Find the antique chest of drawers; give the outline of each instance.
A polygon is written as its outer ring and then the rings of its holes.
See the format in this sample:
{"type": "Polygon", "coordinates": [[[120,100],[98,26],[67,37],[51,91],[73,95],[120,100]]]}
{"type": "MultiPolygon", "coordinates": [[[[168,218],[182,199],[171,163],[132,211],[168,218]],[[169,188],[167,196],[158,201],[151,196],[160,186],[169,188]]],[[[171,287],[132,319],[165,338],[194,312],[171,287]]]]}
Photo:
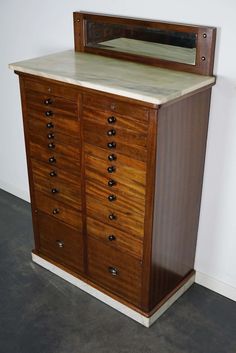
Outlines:
{"type": "MultiPolygon", "coordinates": [[[[163,73],[167,80],[175,82],[177,72],[155,68],[139,65],[97,56],[92,54],[67,52],[50,57],[45,61],[40,58],[11,66],[20,76],[21,92],[35,240],[33,260],[138,321],[148,326],[177,298],[194,282],[194,262],[201,194],[210,100],[211,87],[214,83],[214,77],[182,73],[177,78],[181,84],[186,81],[188,86],[174,95],[163,80],[163,73]],[[162,80],[163,92],[158,97],[140,80],[140,90],[144,96],[142,100],[125,86],[126,94],[114,91],[112,82],[99,89],[96,82],[102,83],[102,73],[94,82],[92,86],[89,82],[99,69],[103,70],[110,65],[129,65],[129,69],[135,73],[143,71],[149,78],[154,74],[162,80]],[[54,67],[64,65],[64,61],[70,66],[83,67],[74,73],[74,79],[60,75],[54,67]],[[81,81],[88,69],[87,84],[81,81]],[[94,63],[94,72],[91,72],[90,62],[94,63]],[[51,73],[48,66],[52,60],[51,73]]],[[[84,18],[88,21],[98,16],[75,13],[76,44],[80,34],[77,27],[84,18]]],[[[116,82],[122,82],[121,74],[114,72],[116,82]]],[[[213,29],[205,28],[213,35],[213,29]]]]}

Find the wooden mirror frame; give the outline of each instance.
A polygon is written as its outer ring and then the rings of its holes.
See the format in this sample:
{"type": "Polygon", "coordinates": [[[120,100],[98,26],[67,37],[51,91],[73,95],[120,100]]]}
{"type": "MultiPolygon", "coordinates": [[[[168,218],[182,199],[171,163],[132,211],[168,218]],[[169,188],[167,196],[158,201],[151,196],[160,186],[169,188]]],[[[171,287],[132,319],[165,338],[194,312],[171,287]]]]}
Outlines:
{"type": "Polygon", "coordinates": [[[213,75],[214,56],[216,33],[216,28],[203,26],[181,24],[165,22],[153,21],[123,17],[105,15],[83,12],[74,12],[74,46],[76,52],[85,52],[116,58],[127,60],[174,70],[183,71],[204,75],[213,75]],[[132,25],[147,28],[157,28],[163,30],[190,33],[196,33],[196,56],[195,65],[165,60],[152,57],[133,54],[105,49],[86,46],[86,21],[88,20],[97,21],[105,23],[114,24],[132,25]]]}

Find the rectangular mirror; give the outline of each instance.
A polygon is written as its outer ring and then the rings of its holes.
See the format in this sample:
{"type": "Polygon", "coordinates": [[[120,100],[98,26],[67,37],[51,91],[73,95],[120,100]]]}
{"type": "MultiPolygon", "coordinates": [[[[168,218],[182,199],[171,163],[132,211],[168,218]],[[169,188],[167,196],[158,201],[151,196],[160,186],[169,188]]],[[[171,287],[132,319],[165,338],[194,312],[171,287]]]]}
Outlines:
{"type": "Polygon", "coordinates": [[[195,65],[196,61],[196,34],[194,33],[173,31],[126,24],[107,23],[90,20],[86,20],[86,46],[92,48],[98,48],[100,49],[148,57],[191,65],[195,65]]]}

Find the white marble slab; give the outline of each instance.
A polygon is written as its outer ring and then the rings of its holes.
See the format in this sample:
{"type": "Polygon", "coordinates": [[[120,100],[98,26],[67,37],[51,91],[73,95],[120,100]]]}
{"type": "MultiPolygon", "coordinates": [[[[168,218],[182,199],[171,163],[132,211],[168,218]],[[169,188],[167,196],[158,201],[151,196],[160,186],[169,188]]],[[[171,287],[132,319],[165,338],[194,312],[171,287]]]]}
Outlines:
{"type": "Polygon", "coordinates": [[[14,70],[81,86],[101,91],[131,98],[159,105],[179,97],[210,84],[214,83],[215,79],[214,77],[205,76],[164,69],[141,64],[84,53],[77,53],[72,50],[62,52],[29,60],[11,64],[8,66],[14,70]]]}
{"type": "Polygon", "coordinates": [[[123,304],[112,298],[88,284],[67,272],[47,261],[36,254],[32,253],[32,260],[39,265],[62,278],[67,281],[89,294],[122,313],[146,327],[150,327],[175,301],[183,294],[188,290],[195,281],[195,274],[180,288],[176,291],[174,295],[167,300],[151,317],[147,317],[123,304]]]}

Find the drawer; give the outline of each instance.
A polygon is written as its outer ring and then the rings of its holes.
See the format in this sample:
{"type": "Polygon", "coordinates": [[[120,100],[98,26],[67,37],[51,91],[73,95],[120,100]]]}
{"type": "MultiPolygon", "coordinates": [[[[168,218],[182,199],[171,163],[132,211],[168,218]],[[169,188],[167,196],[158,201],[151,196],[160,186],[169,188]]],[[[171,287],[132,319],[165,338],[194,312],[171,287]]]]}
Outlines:
{"type": "Polygon", "coordinates": [[[28,126],[29,130],[32,134],[36,134],[38,133],[43,135],[47,135],[50,133],[60,132],[66,135],[70,135],[71,140],[76,142],[80,137],[80,124],[77,120],[67,119],[64,117],[60,115],[60,117],[58,114],[57,118],[53,117],[48,118],[45,116],[40,116],[35,113],[32,113],[28,115],[28,126]]]}
{"type": "Polygon", "coordinates": [[[69,170],[67,171],[70,172],[75,175],[80,175],[80,158],[74,159],[67,156],[64,156],[58,153],[54,150],[50,150],[34,142],[30,141],[30,153],[31,157],[32,157],[48,164],[49,165],[53,168],[57,168],[65,170],[69,170]]]}
{"type": "Polygon", "coordinates": [[[142,259],[143,248],[143,244],[141,239],[132,235],[133,234],[123,232],[111,226],[102,223],[90,217],[87,217],[87,232],[88,236],[94,237],[100,240],[106,244],[112,247],[125,252],[137,258],[142,259]]]}
{"type": "Polygon", "coordinates": [[[113,248],[104,244],[98,240],[88,237],[88,274],[93,280],[107,289],[135,305],[140,306],[141,290],[141,273],[142,267],[140,261],[113,248]]]}
{"type": "Polygon", "coordinates": [[[60,220],[76,228],[76,229],[80,229],[82,220],[81,217],[81,213],[76,209],[72,208],[67,205],[52,198],[47,196],[41,192],[37,190],[35,190],[35,195],[36,205],[37,209],[38,209],[58,220],[60,220]]]}
{"type": "Polygon", "coordinates": [[[131,193],[142,199],[145,195],[146,177],[146,163],[130,158],[116,152],[111,153],[98,147],[87,144],[86,143],[84,147],[85,153],[85,160],[86,176],[88,179],[101,184],[102,185],[108,185],[108,181],[111,179],[116,181],[116,185],[109,188],[116,190],[120,189],[119,190],[124,193],[131,193]],[[117,159],[111,162],[108,158],[113,153],[117,159]],[[108,171],[108,167],[114,167],[113,169],[108,171]]]}
{"type": "Polygon", "coordinates": [[[70,116],[76,116],[78,113],[78,105],[76,101],[75,102],[64,98],[65,97],[60,97],[54,96],[50,94],[44,94],[33,91],[30,91],[26,90],[26,94],[27,106],[31,109],[42,109],[45,111],[51,111],[56,113],[57,114],[61,112],[64,113],[64,112],[70,116]]]}
{"type": "Polygon", "coordinates": [[[58,118],[62,118],[62,119],[78,121],[79,119],[77,111],[69,111],[57,109],[56,107],[50,107],[42,105],[38,105],[33,102],[31,102],[28,100],[26,104],[27,110],[28,115],[36,118],[39,117],[43,117],[48,119],[52,119],[56,120],[58,118]]]}
{"type": "Polygon", "coordinates": [[[115,207],[109,202],[104,202],[99,198],[86,194],[86,207],[87,215],[110,226],[114,227],[126,233],[130,233],[139,238],[143,238],[144,234],[144,217],[139,214],[128,208],[121,208],[115,207]]]}
{"type": "Polygon", "coordinates": [[[37,220],[39,236],[40,252],[41,253],[58,262],[63,265],[83,271],[83,245],[82,230],[79,226],[77,231],[72,228],[67,226],[63,223],[43,213],[39,212],[37,216],[37,220]]]}
{"type": "Polygon", "coordinates": [[[80,159],[80,149],[79,140],[75,141],[75,140],[70,138],[70,136],[59,133],[61,132],[57,132],[51,133],[43,135],[39,134],[30,134],[30,140],[31,142],[40,146],[54,153],[58,153],[68,157],[76,159],[80,159]]]}
{"type": "Polygon", "coordinates": [[[80,184],[80,170],[77,175],[75,175],[69,171],[57,168],[56,165],[52,166],[48,163],[43,163],[39,161],[32,158],[31,161],[31,166],[33,174],[36,174],[49,181],[50,183],[52,179],[54,183],[55,182],[62,182],[67,184],[67,185],[71,184],[76,185],[80,184]]]}
{"type": "Polygon", "coordinates": [[[50,178],[50,176],[43,176],[39,174],[35,171],[33,171],[33,175],[34,185],[35,189],[41,192],[55,200],[60,201],[67,204],[72,207],[81,210],[81,193],[80,180],[78,180],[77,184],[69,183],[65,181],[58,178],[50,178]]]}
{"type": "Polygon", "coordinates": [[[38,78],[36,79],[24,79],[24,87],[26,91],[33,91],[40,92],[44,94],[49,95],[48,94],[61,97],[77,102],[79,97],[78,91],[75,87],[61,83],[50,80],[36,77],[38,78]]]}
{"type": "Polygon", "coordinates": [[[114,98],[110,98],[103,95],[98,94],[94,95],[87,94],[83,96],[83,106],[90,108],[94,108],[94,110],[101,110],[106,112],[109,114],[118,114],[122,115],[126,117],[132,117],[137,120],[143,122],[148,122],[149,118],[149,109],[141,105],[129,102],[129,103],[117,100],[114,100],[114,98]]]}

